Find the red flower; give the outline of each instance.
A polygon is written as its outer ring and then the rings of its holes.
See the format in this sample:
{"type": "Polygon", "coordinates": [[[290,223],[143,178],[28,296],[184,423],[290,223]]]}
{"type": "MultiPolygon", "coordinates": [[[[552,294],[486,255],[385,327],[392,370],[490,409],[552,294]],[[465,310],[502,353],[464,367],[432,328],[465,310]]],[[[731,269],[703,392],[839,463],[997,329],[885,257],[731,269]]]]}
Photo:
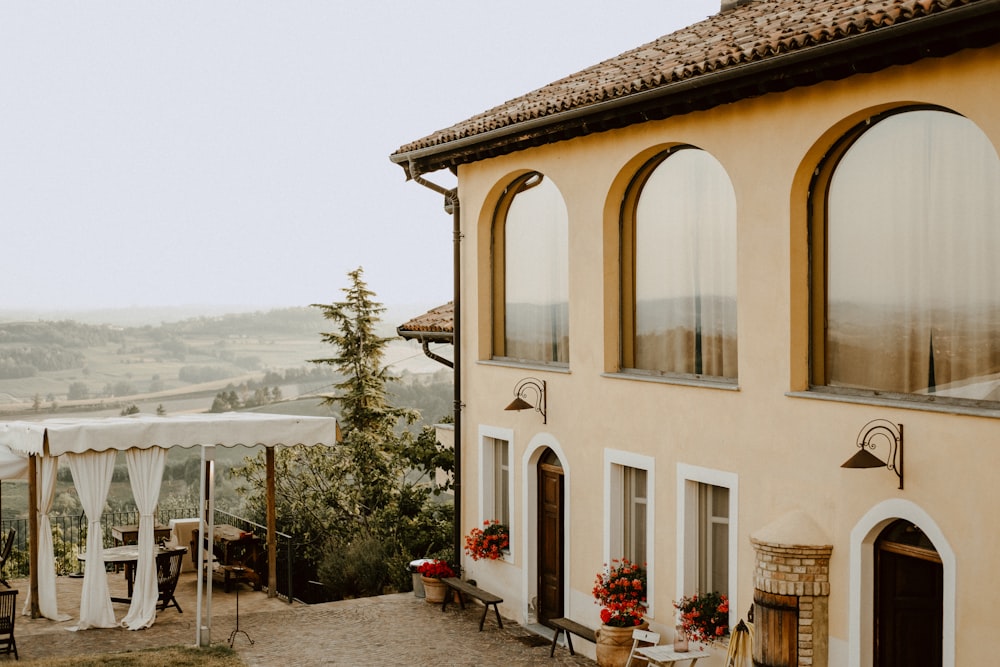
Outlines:
{"type": "Polygon", "coordinates": [[[496,560],[503,557],[503,550],[509,546],[509,531],[507,527],[495,520],[484,521],[485,529],[473,528],[465,538],[465,551],[473,560],[486,559],[496,560]]]}
{"type": "Polygon", "coordinates": [[[645,612],[645,569],[624,559],[612,561],[611,568],[605,563],[605,570],[597,574],[593,591],[596,602],[602,605],[601,616],[603,624],[615,627],[628,627],[640,625],[645,612]]]}
{"type": "Polygon", "coordinates": [[[678,612],[678,617],[685,633],[691,639],[705,643],[710,643],[715,639],[728,633],[728,617],[729,605],[727,597],[717,592],[697,596],[682,597],[680,601],[675,601],[674,605],[678,612]]]}
{"type": "Polygon", "coordinates": [[[454,570],[449,566],[447,562],[440,560],[432,560],[418,565],[417,572],[424,576],[431,578],[446,578],[455,576],[454,570]]]}

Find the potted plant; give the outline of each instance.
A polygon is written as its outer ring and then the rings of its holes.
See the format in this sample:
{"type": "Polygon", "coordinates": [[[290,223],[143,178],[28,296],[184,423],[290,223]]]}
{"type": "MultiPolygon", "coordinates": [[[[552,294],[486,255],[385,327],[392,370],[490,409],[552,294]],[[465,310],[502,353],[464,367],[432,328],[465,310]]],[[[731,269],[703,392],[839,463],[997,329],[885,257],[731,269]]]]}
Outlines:
{"type": "Polygon", "coordinates": [[[727,596],[717,592],[683,597],[674,603],[678,616],[678,632],[683,632],[687,639],[706,644],[710,644],[728,634],[729,604],[727,596]]]}
{"type": "Polygon", "coordinates": [[[465,551],[473,560],[488,559],[493,560],[502,559],[504,550],[509,546],[509,530],[507,526],[496,520],[488,520],[483,522],[484,528],[473,528],[465,539],[465,551]]]}
{"type": "Polygon", "coordinates": [[[440,603],[444,601],[448,586],[440,580],[444,578],[457,576],[454,570],[445,560],[433,559],[419,565],[417,570],[421,577],[425,592],[425,601],[429,603],[440,603]]]}
{"type": "Polygon", "coordinates": [[[646,595],[646,567],[631,563],[627,558],[613,561],[597,574],[593,591],[596,603],[602,606],[600,614],[602,625],[597,631],[597,663],[603,667],[620,667],[626,663],[632,643],[632,630],[637,629],[647,629],[648,623],[644,620],[646,595]]]}

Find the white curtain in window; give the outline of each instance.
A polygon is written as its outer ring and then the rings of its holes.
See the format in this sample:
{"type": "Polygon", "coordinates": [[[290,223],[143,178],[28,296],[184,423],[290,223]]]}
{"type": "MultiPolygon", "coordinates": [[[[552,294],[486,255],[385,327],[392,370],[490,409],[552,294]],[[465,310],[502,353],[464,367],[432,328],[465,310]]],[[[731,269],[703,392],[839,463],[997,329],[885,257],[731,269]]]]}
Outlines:
{"type": "Polygon", "coordinates": [[[550,179],[542,177],[540,184],[522,190],[515,195],[508,210],[504,226],[505,266],[504,282],[505,302],[505,357],[517,359],[565,364],[569,362],[568,287],[568,214],[562,195],[550,179]]]}
{"type": "Polygon", "coordinates": [[[155,562],[154,523],[154,512],[158,501],[165,463],[165,450],[159,446],[146,449],[131,448],[125,452],[133,494],[139,514],[138,537],[138,554],[132,600],[127,614],[120,624],[132,630],[142,629],[154,625],[158,598],[158,582],[155,562]]]}
{"type": "Polygon", "coordinates": [[[676,151],[654,169],[644,184],[635,210],[635,367],[639,369],[730,378],[737,378],[736,262],[736,198],[730,179],[721,164],[706,151],[690,148],[676,151]]]}
{"type": "Polygon", "coordinates": [[[79,623],[71,630],[116,627],[103,558],[103,532],[101,524],[101,517],[112,479],[116,455],[116,449],[102,452],[89,452],[81,454],[67,453],[68,462],[83,509],[88,521],[85,573],[81,595],[79,623]]]}
{"type": "Polygon", "coordinates": [[[996,401],[1000,400],[1000,229],[1000,161],[990,141],[975,124],[962,116],[938,110],[919,110],[892,115],[873,125],[848,149],[832,175],[828,198],[826,385],[996,401]]]}

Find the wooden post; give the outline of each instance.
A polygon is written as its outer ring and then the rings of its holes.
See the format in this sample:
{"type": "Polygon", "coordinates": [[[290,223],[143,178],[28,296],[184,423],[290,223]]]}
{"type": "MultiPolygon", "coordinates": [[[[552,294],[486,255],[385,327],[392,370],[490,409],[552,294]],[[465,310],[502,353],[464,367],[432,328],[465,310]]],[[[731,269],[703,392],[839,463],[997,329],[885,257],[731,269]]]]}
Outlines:
{"type": "Polygon", "coordinates": [[[275,447],[266,447],[266,512],[267,534],[268,572],[268,598],[277,597],[276,537],[275,481],[275,447]]]}
{"type": "Polygon", "coordinates": [[[39,528],[38,513],[38,485],[37,474],[38,468],[36,455],[32,454],[28,460],[28,471],[29,485],[28,492],[29,534],[28,538],[29,544],[29,567],[30,615],[32,619],[41,618],[39,602],[38,571],[38,532],[39,528]]]}

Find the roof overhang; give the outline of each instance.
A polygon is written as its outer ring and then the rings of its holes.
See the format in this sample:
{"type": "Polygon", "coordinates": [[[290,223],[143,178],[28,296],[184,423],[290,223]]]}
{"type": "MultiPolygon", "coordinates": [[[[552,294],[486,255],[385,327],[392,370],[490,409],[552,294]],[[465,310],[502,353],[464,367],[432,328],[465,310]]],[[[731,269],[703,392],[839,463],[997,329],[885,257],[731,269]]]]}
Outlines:
{"type": "Polygon", "coordinates": [[[396,331],[401,338],[409,340],[415,340],[419,342],[442,343],[454,344],[454,332],[428,331],[403,329],[402,327],[398,327],[396,331]]]}
{"type": "Polygon", "coordinates": [[[446,168],[456,171],[458,166],[535,147],[654,120],[659,120],[763,95],[911,63],[921,59],[946,56],[963,49],[984,47],[1000,42],[1000,0],[986,0],[824,43],[770,56],[760,60],[728,67],[610,100],[521,122],[437,145],[391,155],[389,159],[403,168],[408,178],[446,168]]]}

